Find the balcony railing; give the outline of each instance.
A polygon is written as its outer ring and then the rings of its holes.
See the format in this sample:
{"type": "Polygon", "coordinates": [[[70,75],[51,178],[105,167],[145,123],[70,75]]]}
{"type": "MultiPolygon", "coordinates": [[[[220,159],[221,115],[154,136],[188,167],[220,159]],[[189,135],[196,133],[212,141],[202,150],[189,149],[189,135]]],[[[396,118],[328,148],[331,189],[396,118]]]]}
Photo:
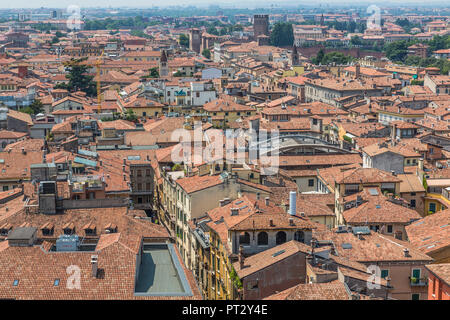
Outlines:
{"type": "Polygon", "coordinates": [[[427,278],[420,278],[410,277],[410,282],[411,286],[426,286],[427,284],[427,278]]]}

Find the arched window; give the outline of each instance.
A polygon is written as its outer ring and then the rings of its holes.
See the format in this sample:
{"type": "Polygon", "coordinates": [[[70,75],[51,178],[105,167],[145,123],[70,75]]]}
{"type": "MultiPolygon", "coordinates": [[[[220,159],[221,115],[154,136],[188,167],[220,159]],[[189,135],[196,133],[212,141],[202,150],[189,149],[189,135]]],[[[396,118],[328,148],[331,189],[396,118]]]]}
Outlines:
{"type": "Polygon", "coordinates": [[[296,231],[294,235],[294,240],[301,242],[305,243],[304,242],[304,232],[302,231],[296,231]]]}
{"type": "Polygon", "coordinates": [[[279,231],[276,235],[276,245],[278,245],[286,242],[286,233],[283,231],[279,231]]]}
{"type": "Polygon", "coordinates": [[[268,234],[265,232],[260,232],[258,235],[257,240],[258,245],[268,245],[268,234]]]}
{"type": "Polygon", "coordinates": [[[250,245],[250,236],[248,232],[245,232],[240,234],[239,241],[240,245],[250,245]]]}

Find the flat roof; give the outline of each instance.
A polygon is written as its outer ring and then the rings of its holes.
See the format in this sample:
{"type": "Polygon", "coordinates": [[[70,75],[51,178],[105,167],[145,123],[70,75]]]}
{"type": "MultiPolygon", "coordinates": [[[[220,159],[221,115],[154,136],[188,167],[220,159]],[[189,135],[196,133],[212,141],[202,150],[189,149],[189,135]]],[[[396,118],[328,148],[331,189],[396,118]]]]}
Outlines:
{"type": "Polygon", "coordinates": [[[139,274],[135,284],[135,295],[150,296],[192,296],[193,294],[174,248],[174,244],[144,244],[139,269],[139,274]]]}
{"type": "Polygon", "coordinates": [[[38,229],[34,227],[17,227],[12,230],[8,236],[8,240],[27,240],[31,239],[38,229]]]}

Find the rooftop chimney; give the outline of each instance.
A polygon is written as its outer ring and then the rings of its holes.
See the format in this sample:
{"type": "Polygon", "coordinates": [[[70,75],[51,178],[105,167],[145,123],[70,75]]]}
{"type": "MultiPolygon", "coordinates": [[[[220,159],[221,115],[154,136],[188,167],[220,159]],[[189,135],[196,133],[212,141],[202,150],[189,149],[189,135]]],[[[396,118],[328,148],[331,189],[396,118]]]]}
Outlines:
{"type": "Polygon", "coordinates": [[[290,197],[289,210],[289,214],[291,215],[295,215],[296,213],[296,192],[294,191],[290,191],[290,197]]]}
{"type": "Polygon", "coordinates": [[[409,249],[405,248],[404,247],[403,252],[405,257],[410,257],[409,253],[409,249]]]}
{"type": "Polygon", "coordinates": [[[92,273],[92,277],[97,278],[98,272],[98,255],[92,255],[91,257],[92,273]]]}
{"type": "Polygon", "coordinates": [[[355,78],[358,79],[360,78],[360,65],[358,64],[356,64],[355,69],[355,78]]]}
{"type": "Polygon", "coordinates": [[[244,251],[243,247],[241,244],[239,247],[239,257],[240,269],[242,270],[244,267],[245,260],[243,251],[244,251]]]}

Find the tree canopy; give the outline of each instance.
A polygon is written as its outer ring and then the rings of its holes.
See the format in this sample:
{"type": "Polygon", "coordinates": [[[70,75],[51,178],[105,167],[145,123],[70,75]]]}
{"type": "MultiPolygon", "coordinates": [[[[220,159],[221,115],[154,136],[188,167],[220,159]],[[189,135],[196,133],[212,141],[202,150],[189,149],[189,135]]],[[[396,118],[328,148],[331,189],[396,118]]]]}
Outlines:
{"type": "Polygon", "coordinates": [[[180,34],[179,39],[180,45],[185,47],[189,47],[189,38],[188,36],[184,34],[180,34]]]}
{"type": "Polygon", "coordinates": [[[205,58],[210,59],[211,57],[211,53],[209,49],[204,49],[202,52],[202,54],[205,58]]]}
{"type": "Polygon", "coordinates": [[[71,92],[80,91],[85,92],[87,96],[91,96],[91,97],[96,95],[96,85],[93,81],[93,77],[87,73],[89,66],[81,63],[86,60],[87,60],[87,56],[86,58],[76,59],[72,59],[63,63],[68,73],[65,78],[69,79],[68,84],[61,83],[54,88],[62,88],[66,89],[71,92]]]}
{"type": "Polygon", "coordinates": [[[277,22],[274,26],[272,32],[271,30],[270,39],[270,44],[274,46],[292,46],[294,42],[294,39],[292,23],[287,23],[277,22]]]}
{"type": "Polygon", "coordinates": [[[353,57],[344,54],[340,52],[333,51],[325,54],[322,48],[314,58],[312,58],[312,62],[317,65],[321,64],[324,65],[334,64],[341,65],[350,63],[353,59],[353,57]]]}

